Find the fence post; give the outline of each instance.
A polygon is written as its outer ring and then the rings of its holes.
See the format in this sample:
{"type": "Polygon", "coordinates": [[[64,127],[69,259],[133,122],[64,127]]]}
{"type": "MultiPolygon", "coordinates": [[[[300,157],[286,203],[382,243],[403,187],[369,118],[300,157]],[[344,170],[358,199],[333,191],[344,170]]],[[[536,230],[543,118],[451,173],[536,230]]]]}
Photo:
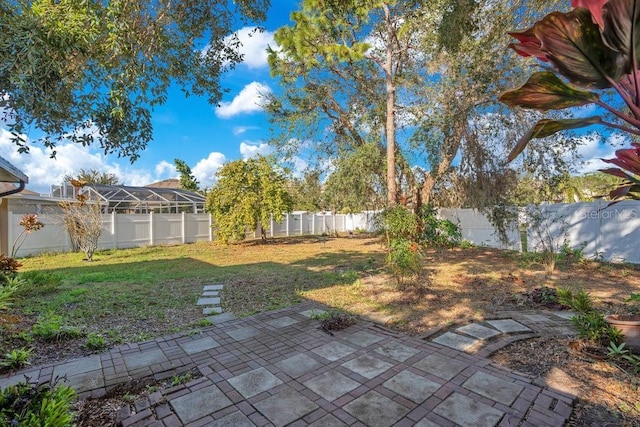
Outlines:
{"type": "Polygon", "coordinates": [[[337,215],[333,212],[332,211],[333,223],[333,232],[336,236],[338,231],[336,225],[336,217],[337,215]]]}
{"type": "Polygon", "coordinates": [[[114,209],[111,214],[111,228],[112,238],[113,248],[116,249],[118,248],[118,242],[116,218],[116,213],[114,209]]]}
{"type": "Polygon", "coordinates": [[[273,238],[274,236],[274,225],[273,214],[270,214],[270,237],[273,238]]]}
{"type": "Polygon", "coordinates": [[[212,227],[213,225],[212,218],[212,214],[208,214],[208,222],[209,228],[208,226],[209,234],[209,240],[210,242],[213,241],[213,231],[212,227]]]}
{"type": "Polygon", "coordinates": [[[298,214],[300,215],[300,235],[301,235],[305,234],[303,232],[303,215],[302,213],[298,214]]]}
{"type": "Polygon", "coordinates": [[[153,211],[150,211],[149,216],[149,246],[153,246],[154,244],[154,215],[153,211]]]}
{"type": "Polygon", "coordinates": [[[288,238],[290,234],[289,225],[289,214],[287,213],[285,214],[286,228],[286,235],[288,238]]]}
{"type": "Polygon", "coordinates": [[[181,237],[182,244],[185,244],[187,240],[186,237],[186,214],[183,210],[183,212],[181,212],[181,229],[182,239],[181,237]]]}

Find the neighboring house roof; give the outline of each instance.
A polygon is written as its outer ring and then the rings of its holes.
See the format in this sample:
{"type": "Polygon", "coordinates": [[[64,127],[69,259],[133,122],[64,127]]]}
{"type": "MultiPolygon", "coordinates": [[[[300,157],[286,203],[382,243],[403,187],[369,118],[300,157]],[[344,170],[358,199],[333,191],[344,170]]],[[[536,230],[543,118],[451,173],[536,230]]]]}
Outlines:
{"type": "Polygon", "coordinates": [[[29,181],[29,177],[6,160],[0,156],[0,182],[16,183],[20,186],[16,187],[9,188],[4,191],[0,191],[0,197],[6,196],[8,195],[17,193],[24,190],[25,186],[29,181]]]}
{"type": "MultiPolygon", "coordinates": [[[[0,182],[0,194],[7,192],[9,192],[15,189],[18,189],[14,183],[10,182],[0,182]]],[[[16,194],[20,195],[37,196],[40,194],[35,192],[25,189],[16,194]]]]}
{"type": "Polygon", "coordinates": [[[179,189],[181,188],[179,179],[166,179],[161,181],[160,181],[146,185],[145,187],[154,188],[160,188],[179,189]]]}

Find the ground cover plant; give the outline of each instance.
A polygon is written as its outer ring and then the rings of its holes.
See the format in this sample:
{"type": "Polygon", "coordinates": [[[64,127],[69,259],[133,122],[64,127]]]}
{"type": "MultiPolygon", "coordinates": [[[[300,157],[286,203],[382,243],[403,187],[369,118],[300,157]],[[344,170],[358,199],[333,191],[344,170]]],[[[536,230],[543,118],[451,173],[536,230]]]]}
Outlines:
{"type": "MultiPolygon", "coordinates": [[[[342,312],[359,315],[372,314],[392,328],[417,336],[439,326],[484,318],[505,309],[557,309],[557,290],[565,288],[588,292],[596,309],[608,312],[624,309],[630,294],[640,292],[640,270],[631,265],[614,265],[559,255],[554,272],[545,271],[541,256],[482,248],[435,248],[423,250],[421,274],[407,281],[400,287],[385,267],[386,250],[377,237],[360,235],[352,238],[289,238],[222,246],[204,242],[190,245],[96,252],[93,263],[82,262],[75,254],[46,255],[22,259],[19,275],[26,283],[9,309],[0,314],[1,355],[22,348],[33,348],[29,362],[33,365],[98,352],[121,343],[141,341],[170,333],[204,328],[202,311],[195,305],[204,285],[218,283],[225,284],[222,296],[223,309],[241,316],[292,305],[305,299],[315,300],[342,312]],[[78,330],[79,336],[41,336],[56,326],[61,330],[78,330]]],[[[606,361],[594,361],[581,354],[573,352],[563,338],[545,337],[543,341],[528,341],[508,347],[495,356],[494,360],[512,369],[543,375],[560,366],[584,390],[571,422],[575,425],[600,425],[605,422],[621,425],[640,424],[640,408],[635,400],[640,383],[622,357],[606,361]]]]}

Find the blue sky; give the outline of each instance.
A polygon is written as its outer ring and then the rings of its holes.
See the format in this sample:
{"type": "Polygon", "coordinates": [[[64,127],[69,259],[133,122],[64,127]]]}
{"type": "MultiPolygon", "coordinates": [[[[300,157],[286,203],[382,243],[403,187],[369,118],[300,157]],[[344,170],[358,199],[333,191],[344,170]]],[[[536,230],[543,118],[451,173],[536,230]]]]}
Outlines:
{"type": "Polygon", "coordinates": [[[145,185],[159,180],[177,177],[173,163],[176,157],[186,162],[202,185],[211,187],[215,172],[226,162],[271,151],[266,142],[269,137],[269,125],[260,105],[260,93],[278,90],[275,81],[270,77],[265,48],[269,45],[274,46],[273,33],[279,27],[289,24],[290,13],[297,8],[298,0],[273,0],[265,25],[266,31],[249,36],[252,28],[237,28],[238,34],[243,44],[244,62],[223,76],[221,81],[228,90],[219,106],[210,105],[205,98],[187,97],[177,88],[171,90],[166,103],[155,110],[153,114],[154,137],[135,163],[131,164],[128,159],[115,156],[105,156],[100,150],[69,143],[58,146],[56,159],[50,159],[48,152],[38,145],[32,146],[29,154],[19,154],[9,140],[9,133],[0,126],[0,155],[25,172],[31,178],[27,188],[35,192],[49,193],[51,184],[60,184],[63,176],[82,169],[98,169],[116,174],[126,185],[145,185]]]}
{"type": "MultiPolygon", "coordinates": [[[[135,163],[131,164],[128,159],[115,156],[106,156],[99,150],[70,143],[57,145],[57,159],[50,159],[49,153],[40,146],[32,146],[30,154],[19,154],[9,139],[9,133],[0,126],[0,155],[25,172],[30,179],[27,189],[45,194],[49,193],[52,184],[60,184],[64,175],[71,174],[81,169],[96,169],[116,174],[124,184],[138,186],[169,178],[178,178],[173,162],[176,157],[188,164],[203,187],[210,187],[214,181],[215,172],[226,162],[249,157],[258,153],[267,154],[272,151],[267,142],[270,136],[267,118],[260,106],[260,93],[278,90],[276,81],[270,77],[265,48],[269,45],[274,46],[273,32],[281,26],[289,24],[290,13],[297,8],[298,0],[273,0],[265,25],[266,31],[249,37],[252,28],[236,28],[243,45],[244,62],[222,77],[222,83],[228,90],[219,106],[209,105],[205,98],[190,97],[186,98],[178,88],[171,90],[166,104],[157,108],[153,114],[154,137],[135,163]]],[[[611,158],[616,147],[627,141],[617,141],[617,135],[609,136],[607,143],[596,133],[584,134],[580,153],[587,162],[579,168],[580,172],[594,171],[604,166],[597,158],[611,158]]],[[[301,159],[295,165],[301,171],[306,165],[301,159]]]]}

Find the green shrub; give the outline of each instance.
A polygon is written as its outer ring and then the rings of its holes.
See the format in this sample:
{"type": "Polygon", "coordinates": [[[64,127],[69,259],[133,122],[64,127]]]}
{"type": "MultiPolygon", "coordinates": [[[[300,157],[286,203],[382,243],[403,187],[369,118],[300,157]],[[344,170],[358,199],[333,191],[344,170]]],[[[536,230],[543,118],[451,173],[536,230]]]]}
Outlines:
{"type": "Polygon", "coordinates": [[[459,246],[462,241],[462,236],[459,225],[456,224],[449,220],[437,218],[437,210],[433,207],[428,205],[421,207],[419,215],[420,226],[421,232],[419,236],[419,242],[427,246],[438,247],[452,247],[459,246]]]}
{"type": "Polygon", "coordinates": [[[3,280],[0,280],[0,311],[4,311],[11,305],[14,298],[17,293],[24,284],[24,281],[16,276],[11,276],[11,277],[0,274],[0,277],[3,277],[3,280]]]}
{"type": "Polygon", "coordinates": [[[410,240],[414,240],[417,235],[418,227],[418,222],[416,216],[409,210],[401,205],[384,211],[377,216],[378,228],[384,231],[388,245],[393,240],[398,238],[410,240]]]}
{"type": "Polygon", "coordinates": [[[403,285],[404,279],[418,274],[421,270],[421,257],[418,246],[415,242],[405,239],[398,238],[391,241],[391,243],[386,261],[387,265],[397,281],[398,285],[403,285]]]}
{"type": "Polygon", "coordinates": [[[99,350],[103,349],[107,347],[107,342],[105,338],[101,335],[96,333],[91,333],[87,335],[85,344],[84,345],[87,349],[94,350],[99,350]]]}
{"type": "Polygon", "coordinates": [[[40,384],[28,383],[20,383],[0,390],[0,425],[5,426],[36,427],[72,427],[73,414],[71,410],[71,405],[77,396],[74,390],[66,386],[47,383],[40,384]]]}
{"type": "Polygon", "coordinates": [[[76,327],[63,324],[63,318],[58,315],[49,314],[49,315],[39,317],[38,321],[33,326],[31,332],[32,336],[41,338],[45,340],[60,340],[70,338],[77,338],[82,336],[82,332],[76,327]]]}
{"type": "Polygon", "coordinates": [[[24,348],[14,349],[5,354],[2,361],[0,362],[0,366],[2,366],[11,369],[18,369],[28,365],[30,365],[30,360],[32,356],[33,350],[29,348],[24,348]]]}

